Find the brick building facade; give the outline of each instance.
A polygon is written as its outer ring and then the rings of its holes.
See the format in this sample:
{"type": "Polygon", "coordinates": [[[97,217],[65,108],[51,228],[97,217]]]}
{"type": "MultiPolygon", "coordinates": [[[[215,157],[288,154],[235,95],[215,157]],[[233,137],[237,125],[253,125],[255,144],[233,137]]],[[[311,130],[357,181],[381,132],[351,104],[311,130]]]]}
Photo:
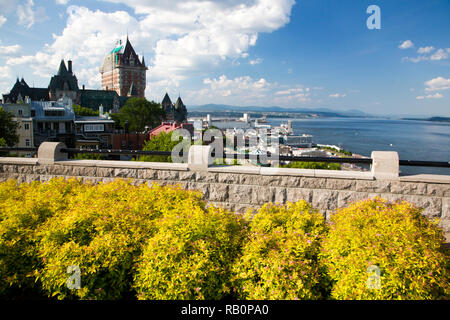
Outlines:
{"type": "Polygon", "coordinates": [[[145,94],[146,80],[146,72],[147,68],[143,57],[141,62],[127,36],[125,47],[120,40],[116,46],[106,57],[100,71],[102,78],[102,90],[115,90],[119,96],[131,96],[144,98],[145,94]]]}

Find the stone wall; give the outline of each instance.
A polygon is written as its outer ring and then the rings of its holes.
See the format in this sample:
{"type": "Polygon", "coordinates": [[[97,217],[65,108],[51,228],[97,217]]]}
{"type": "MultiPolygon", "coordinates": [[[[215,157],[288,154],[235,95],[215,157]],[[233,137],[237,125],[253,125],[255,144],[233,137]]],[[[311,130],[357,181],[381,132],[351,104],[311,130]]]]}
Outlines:
{"type": "Polygon", "coordinates": [[[54,177],[77,177],[94,183],[111,181],[117,178],[131,178],[137,184],[141,183],[178,184],[185,189],[202,191],[206,201],[212,204],[230,209],[236,212],[243,212],[251,207],[256,208],[267,202],[283,203],[304,199],[317,208],[328,218],[332,212],[338,208],[347,206],[350,202],[379,196],[391,200],[407,200],[423,208],[423,214],[428,217],[438,217],[447,235],[450,235],[450,176],[424,175],[407,176],[390,179],[375,179],[372,172],[360,172],[252,167],[238,166],[208,166],[206,170],[191,170],[189,164],[155,163],[124,161],[80,160],[66,160],[56,161],[52,164],[41,164],[38,159],[12,158],[0,158],[0,182],[12,178],[22,182],[40,181],[44,182],[54,177]]]}

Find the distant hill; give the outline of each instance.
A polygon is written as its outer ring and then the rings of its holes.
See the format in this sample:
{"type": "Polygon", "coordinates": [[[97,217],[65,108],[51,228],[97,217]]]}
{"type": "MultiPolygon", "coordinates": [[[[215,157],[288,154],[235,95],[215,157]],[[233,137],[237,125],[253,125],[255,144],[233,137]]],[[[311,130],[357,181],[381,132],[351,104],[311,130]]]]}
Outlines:
{"type": "Polygon", "coordinates": [[[326,108],[319,108],[315,109],[309,108],[289,108],[277,106],[264,107],[262,106],[238,106],[219,104],[206,104],[204,105],[194,106],[188,107],[188,111],[205,112],[245,112],[286,113],[298,113],[317,114],[322,116],[335,117],[370,117],[372,116],[359,110],[354,109],[343,111],[334,110],[326,108]]]}

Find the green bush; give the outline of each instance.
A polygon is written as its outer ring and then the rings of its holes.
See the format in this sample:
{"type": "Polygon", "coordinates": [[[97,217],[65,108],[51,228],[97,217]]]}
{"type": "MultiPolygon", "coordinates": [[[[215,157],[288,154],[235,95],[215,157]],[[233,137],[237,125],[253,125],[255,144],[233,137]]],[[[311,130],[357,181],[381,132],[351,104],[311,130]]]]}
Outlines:
{"type": "Polygon", "coordinates": [[[176,187],[162,187],[155,185],[151,188],[145,184],[134,186],[131,182],[117,179],[112,183],[87,186],[85,192],[73,196],[72,205],[68,210],[58,212],[40,228],[39,256],[43,262],[43,267],[35,272],[48,296],[55,296],[59,299],[69,298],[92,299],[120,299],[133,298],[135,294],[132,289],[132,276],[136,259],[141,255],[142,247],[157,229],[154,220],[173,211],[181,212],[187,207],[191,208],[204,206],[199,193],[184,191],[176,187]],[[81,288],[71,290],[67,285],[68,275],[66,269],[71,266],[77,266],[81,274],[81,288]]]}
{"type": "Polygon", "coordinates": [[[38,239],[36,231],[44,222],[58,212],[65,209],[71,201],[71,196],[84,187],[77,180],[52,179],[49,183],[43,184],[36,182],[29,184],[23,183],[19,186],[14,179],[0,184],[0,273],[1,277],[0,286],[0,296],[7,299],[32,297],[41,295],[40,284],[35,282],[33,271],[42,266],[38,257],[38,239]]]}
{"type": "Polygon", "coordinates": [[[309,162],[295,161],[283,166],[281,167],[289,168],[310,169],[315,169],[334,170],[341,170],[341,164],[339,163],[318,162],[309,162]]]}
{"type": "MultiPolygon", "coordinates": [[[[153,136],[150,140],[145,142],[143,149],[145,151],[172,151],[174,147],[183,141],[181,136],[178,141],[172,141],[172,135],[174,131],[168,133],[164,132],[160,132],[157,136],[153,136]]],[[[138,157],[137,161],[154,162],[172,162],[171,156],[147,155],[138,157]]],[[[182,142],[185,143],[190,143],[188,142],[182,142]]]]}
{"type": "Polygon", "coordinates": [[[449,267],[448,258],[442,250],[443,237],[442,232],[437,226],[436,221],[432,221],[421,215],[421,210],[407,202],[391,203],[380,198],[358,202],[351,205],[347,208],[339,209],[331,218],[331,224],[329,234],[324,243],[322,255],[324,263],[334,283],[332,291],[332,298],[339,299],[435,299],[449,297],[449,267]],[[377,268],[380,273],[378,278],[375,273],[377,268]]]}
{"type": "Polygon", "coordinates": [[[212,207],[206,210],[198,206],[190,206],[179,212],[173,211],[161,218],[158,222],[159,231],[147,244],[141,260],[138,265],[135,280],[135,285],[139,299],[219,299],[229,296],[231,287],[230,283],[231,269],[234,260],[239,254],[245,227],[241,218],[230,212],[212,207]]]}
{"type": "Polygon", "coordinates": [[[241,299],[290,299],[318,299],[326,297],[326,278],[322,276],[318,258],[321,243],[326,231],[326,226],[323,216],[306,202],[302,200],[296,203],[289,203],[284,206],[280,206],[269,204],[264,205],[255,215],[249,227],[249,238],[243,249],[243,254],[234,269],[234,280],[241,299]]]}

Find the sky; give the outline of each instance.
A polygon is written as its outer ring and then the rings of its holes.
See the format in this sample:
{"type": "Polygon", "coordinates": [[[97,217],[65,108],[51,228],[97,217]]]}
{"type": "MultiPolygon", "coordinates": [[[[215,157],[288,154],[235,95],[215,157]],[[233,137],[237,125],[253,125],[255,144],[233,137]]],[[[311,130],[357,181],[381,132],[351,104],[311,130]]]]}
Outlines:
{"type": "Polygon", "coordinates": [[[209,0],[0,0],[0,93],[8,93],[18,77],[23,78],[30,86],[47,87],[51,76],[57,72],[61,59],[73,60],[73,70],[80,86],[93,89],[101,89],[100,66],[119,38],[125,42],[127,34],[138,55],[144,57],[149,68],[147,75],[146,98],[160,103],[166,91],[174,101],[180,94],[187,107],[211,103],[241,106],[278,106],[292,108],[328,108],[336,110],[358,109],[371,114],[392,114],[450,116],[450,0],[370,0],[209,0]],[[372,4],[379,7],[379,20],[374,20],[374,11],[367,11],[372,4]],[[368,28],[378,21],[380,28],[368,28]]]}

